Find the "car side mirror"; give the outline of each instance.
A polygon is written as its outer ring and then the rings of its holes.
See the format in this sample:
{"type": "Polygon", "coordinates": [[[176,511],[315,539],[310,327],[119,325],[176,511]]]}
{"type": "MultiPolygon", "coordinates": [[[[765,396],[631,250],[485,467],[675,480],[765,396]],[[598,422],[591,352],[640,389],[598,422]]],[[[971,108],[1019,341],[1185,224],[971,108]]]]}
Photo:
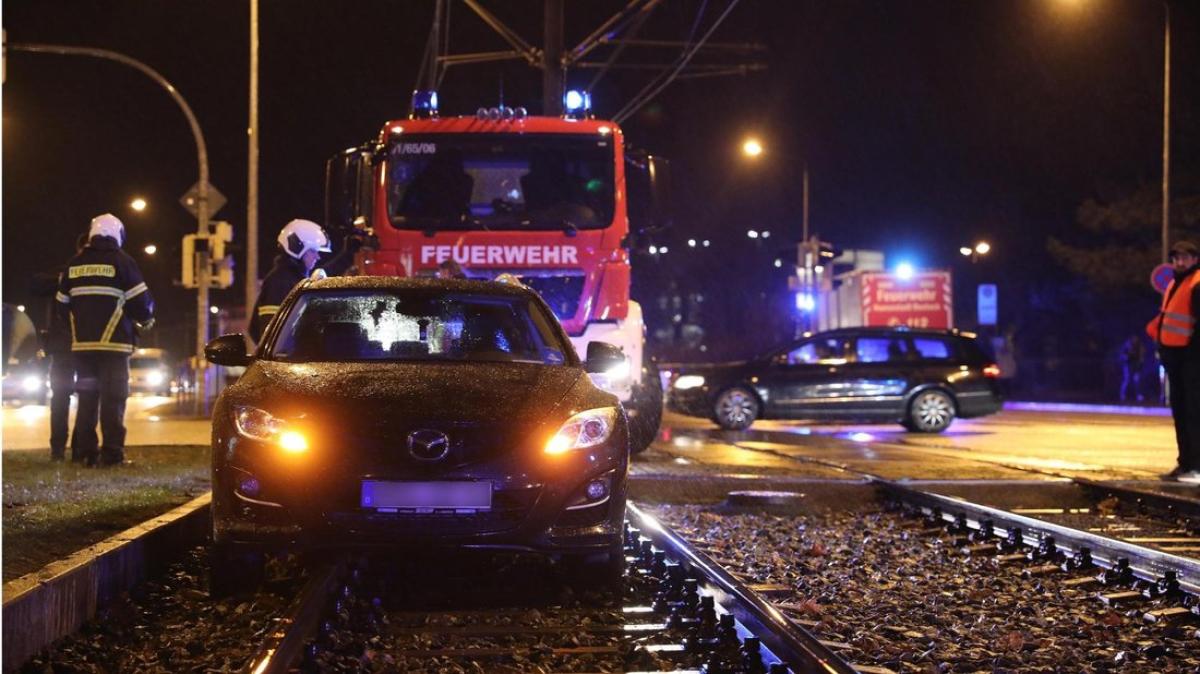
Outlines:
{"type": "Polygon", "coordinates": [[[219,365],[235,367],[248,365],[252,359],[246,350],[246,343],[243,335],[240,333],[223,335],[209,342],[205,347],[205,357],[209,362],[219,365]]]}
{"type": "Polygon", "coordinates": [[[591,341],[587,346],[585,369],[589,373],[603,373],[625,361],[625,356],[621,348],[607,342],[591,341]]]}

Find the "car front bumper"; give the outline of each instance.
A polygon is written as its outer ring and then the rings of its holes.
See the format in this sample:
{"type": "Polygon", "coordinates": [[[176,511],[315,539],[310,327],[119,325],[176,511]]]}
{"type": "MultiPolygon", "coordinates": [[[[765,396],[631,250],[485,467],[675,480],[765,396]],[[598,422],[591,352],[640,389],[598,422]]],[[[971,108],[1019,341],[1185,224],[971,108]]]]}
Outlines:
{"type": "MultiPolygon", "coordinates": [[[[231,460],[214,462],[213,539],[220,543],[259,549],[300,548],[483,548],[574,554],[605,551],[621,541],[628,461],[624,454],[607,450],[553,458],[554,465],[529,466],[513,457],[502,457],[435,475],[308,475],[299,470],[289,474],[265,462],[231,460]],[[363,478],[428,481],[488,480],[493,486],[492,509],[460,513],[452,510],[383,512],[359,507],[359,491],[363,478]],[[588,500],[584,490],[595,479],[608,484],[607,498],[588,500]],[[239,489],[248,476],[259,482],[259,490],[252,498],[239,489]]],[[[258,444],[234,436],[215,445],[237,457],[239,444],[258,444]]]]}

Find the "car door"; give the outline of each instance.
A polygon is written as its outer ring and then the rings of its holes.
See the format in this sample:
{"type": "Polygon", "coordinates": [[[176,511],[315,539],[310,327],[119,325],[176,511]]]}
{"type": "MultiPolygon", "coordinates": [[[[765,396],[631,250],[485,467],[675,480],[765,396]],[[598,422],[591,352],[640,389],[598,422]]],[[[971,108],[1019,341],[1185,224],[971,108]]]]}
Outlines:
{"type": "Polygon", "coordinates": [[[811,338],[780,354],[774,358],[771,370],[765,377],[764,387],[768,390],[768,414],[788,418],[808,418],[827,407],[828,402],[841,396],[841,369],[847,361],[847,351],[848,341],[845,337],[824,335],[811,338]]]}
{"type": "Polygon", "coordinates": [[[908,389],[916,368],[916,363],[907,335],[902,333],[858,334],[853,340],[853,345],[846,365],[842,367],[844,397],[836,412],[841,416],[898,418],[903,414],[904,394],[908,389]]]}

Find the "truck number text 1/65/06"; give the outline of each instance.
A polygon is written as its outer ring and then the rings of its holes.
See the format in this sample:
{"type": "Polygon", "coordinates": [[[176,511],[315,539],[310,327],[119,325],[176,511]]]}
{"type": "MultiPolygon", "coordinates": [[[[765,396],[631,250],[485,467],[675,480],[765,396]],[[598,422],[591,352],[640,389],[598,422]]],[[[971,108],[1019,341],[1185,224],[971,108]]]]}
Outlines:
{"type": "Polygon", "coordinates": [[[497,265],[501,266],[524,265],[555,265],[578,264],[577,246],[533,245],[468,245],[462,246],[440,245],[421,246],[421,264],[440,263],[452,258],[458,264],[471,265],[497,265]]]}

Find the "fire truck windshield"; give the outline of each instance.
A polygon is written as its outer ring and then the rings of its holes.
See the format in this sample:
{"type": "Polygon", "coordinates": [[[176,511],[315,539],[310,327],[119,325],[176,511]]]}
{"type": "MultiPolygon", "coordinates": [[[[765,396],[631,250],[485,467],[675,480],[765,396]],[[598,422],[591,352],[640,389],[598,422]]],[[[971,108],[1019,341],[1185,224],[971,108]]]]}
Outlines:
{"type": "Polygon", "coordinates": [[[612,138],[558,134],[413,134],[394,140],[387,149],[386,176],[388,214],[394,227],[401,229],[430,230],[506,230],[599,229],[611,225],[614,209],[614,151],[612,138]]]}

